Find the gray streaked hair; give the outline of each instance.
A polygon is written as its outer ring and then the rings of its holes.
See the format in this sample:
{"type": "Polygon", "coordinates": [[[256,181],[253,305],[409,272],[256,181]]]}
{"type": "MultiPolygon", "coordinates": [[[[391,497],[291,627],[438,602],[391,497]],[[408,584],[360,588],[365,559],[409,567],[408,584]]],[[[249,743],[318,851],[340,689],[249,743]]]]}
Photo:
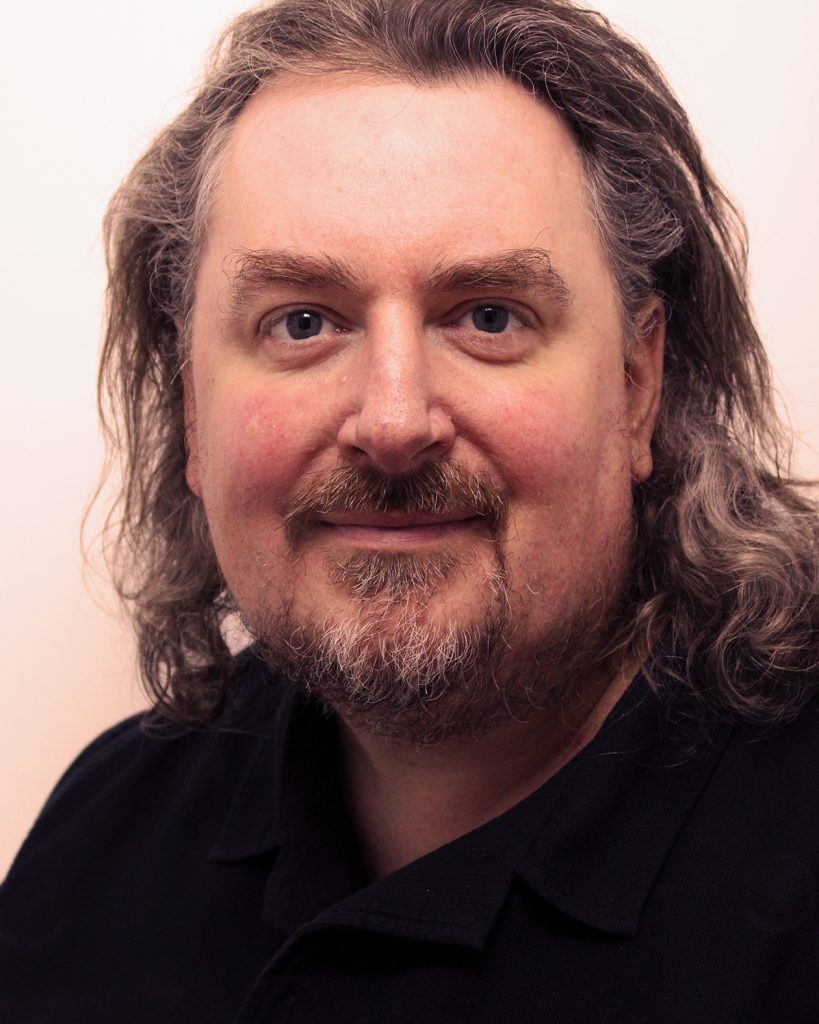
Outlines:
{"type": "Polygon", "coordinates": [[[158,135],[111,200],[105,223],[109,277],[107,329],[100,371],[100,403],[109,437],[120,456],[124,473],[120,498],[109,522],[114,580],[134,619],[144,683],[158,706],[185,719],[212,719],[222,704],[230,656],[223,629],[233,608],[210,541],[203,507],[187,488],[181,366],[185,356],[185,324],[194,300],[194,279],[222,151],[240,112],[259,87],[286,71],[307,75],[354,72],[430,85],[496,74],[517,83],[556,111],[573,134],[582,158],[590,202],[620,295],[626,337],[632,336],[640,303],[655,293],[665,302],[668,332],[663,407],[653,443],[655,471],[635,492],[636,550],[633,586],[616,649],[648,652],[648,671],[669,670],[715,705],[746,715],[782,719],[797,713],[813,691],[817,659],[819,559],[816,506],[788,474],[788,446],[773,405],[768,363],[748,306],[745,226],[705,164],[689,120],[650,57],[600,15],[563,0],[281,0],[237,17],[216,46],[198,92],[185,110],[158,135]]]}

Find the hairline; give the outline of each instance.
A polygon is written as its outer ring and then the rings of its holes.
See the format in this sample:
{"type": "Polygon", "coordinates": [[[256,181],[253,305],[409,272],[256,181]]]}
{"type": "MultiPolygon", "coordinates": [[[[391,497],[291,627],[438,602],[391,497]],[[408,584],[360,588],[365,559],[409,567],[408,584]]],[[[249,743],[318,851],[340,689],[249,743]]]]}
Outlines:
{"type": "Polygon", "coordinates": [[[183,348],[181,357],[186,359],[189,354],[198,269],[206,246],[216,193],[220,183],[224,160],[239,121],[247,107],[263,90],[276,88],[281,79],[301,80],[336,78],[357,78],[377,84],[400,83],[431,89],[449,84],[476,85],[486,81],[499,80],[512,84],[552,111],[568,131],[580,161],[581,181],[587,212],[592,219],[614,290],[623,336],[623,348],[626,356],[632,351],[637,338],[632,311],[628,309],[613,261],[613,253],[602,226],[605,220],[599,195],[593,184],[586,151],[580,146],[570,125],[559,110],[539,93],[532,84],[528,90],[524,81],[493,68],[464,68],[456,73],[448,69],[441,72],[419,70],[417,74],[394,74],[352,66],[332,69],[321,65],[319,57],[314,67],[307,66],[297,72],[287,68],[271,71],[233,114],[217,126],[210,135],[201,157],[203,172],[196,202],[191,253],[184,281],[181,341],[183,348]]]}

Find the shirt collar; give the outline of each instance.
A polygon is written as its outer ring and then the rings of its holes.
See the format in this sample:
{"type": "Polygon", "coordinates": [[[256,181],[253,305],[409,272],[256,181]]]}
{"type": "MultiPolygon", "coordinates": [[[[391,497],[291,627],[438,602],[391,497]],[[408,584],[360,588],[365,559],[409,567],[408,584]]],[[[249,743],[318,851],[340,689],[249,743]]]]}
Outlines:
{"type": "Polygon", "coordinates": [[[641,916],[656,879],[690,813],[716,767],[733,729],[729,721],[713,714],[668,680],[657,692],[639,675],[612,713],[594,741],[568,767],[558,813],[541,822],[536,836],[516,865],[519,876],[555,908],[592,927],[624,936],[637,935],[641,916]]]}
{"type": "Polygon", "coordinates": [[[338,780],[335,720],[288,687],[265,736],[260,738],[210,858],[227,863],[277,852],[265,899],[265,919],[288,932],[315,919],[316,927],[358,927],[406,937],[478,947],[485,941],[516,877],[553,908],[595,929],[626,936],[635,935],[651,888],[688,815],[716,765],[730,733],[730,724],[710,716],[678,687],[667,681],[654,688],[638,675],[590,745],[552,779],[507,813],[374,884],[365,886],[338,780]]]}
{"type": "MultiPolygon", "coordinates": [[[[244,680],[242,702],[248,704],[252,702],[254,692],[272,691],[280,698],[272,710],[266,726],[253,735],[245,769],[217,840],[210,852],[210,859],[224,863],[254,858],[281,847],[294,832],[295,822],[287,821],[288,794],[295,782],[302,781],[301,790],[307,790],[308,800],[321,797],[321,786],[314,795],[299,777],[300,770],[306,767],[310,775],[316,774],[304,759],[309,752],[325,761],[331,755],[327,747],[334,747],[331,730],[327,729],[327,716],[307,705],[294,688],[270,678],[258,663],[249,679],[244,680]],[[305,730],[312,734],[310,743],[302,742],[305,730]]],[[[298,819],[302,816],[297,807],[298,819]]]]}

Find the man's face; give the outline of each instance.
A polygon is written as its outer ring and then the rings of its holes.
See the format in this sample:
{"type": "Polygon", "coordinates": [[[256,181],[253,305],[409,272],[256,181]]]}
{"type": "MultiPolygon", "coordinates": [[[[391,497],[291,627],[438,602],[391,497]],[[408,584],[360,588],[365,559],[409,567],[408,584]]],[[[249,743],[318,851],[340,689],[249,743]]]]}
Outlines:
{"type": "MultiPolygon", "coordinates": [[[[579,152],[559,118],[517,86],[498,79],[426,88],[353,76],[283,79],[261,90],[243,111],[222,161],[207,242],[198,270],[186,383],[190,487],[203,501],[221,569],[246,620],[280,661],[306,665],[332,704],[369,719],[374,728],[419,739],[409,708],[420,701],[426,718],[464,716],[457,689],[476,689],[476,665],[488,664],[487,700],[513,707],[515,686],[532,698],[560,682],[570,646],[597,652],[597,638],[614,612],[628,568],[632,527],[631,483],[650,472],[649,442],[659,393],[660,327],[626,360],[616,292],[586,199],[579,152]],[[543,676],[543,685],[520,679],[521,669],[543,676]]],[[[478,713],[486,725],[499,719],[484,700],[478,713]]]]}

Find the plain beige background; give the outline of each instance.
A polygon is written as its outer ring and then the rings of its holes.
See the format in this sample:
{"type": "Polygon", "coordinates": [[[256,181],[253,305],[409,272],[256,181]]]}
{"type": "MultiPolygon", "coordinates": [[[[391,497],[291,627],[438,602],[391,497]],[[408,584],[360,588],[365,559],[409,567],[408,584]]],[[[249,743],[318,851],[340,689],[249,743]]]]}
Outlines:
{"type": "MultiPolygon", "coordinates": [[[[107,198],[156,129],[182,106],[215,33],[244,3],[210,0],[181,5],[158,0],[96,0],[67,4],[19,4],[0,41],[2,272],[0,401],[3,493],[0,528],[2,548],[2,716],[0,726],[0,877],[63,768],[98,731],[140,706],[131,642],[103,579],[83,570],[79,544],[81,512],[95,485],[103,455],[95,418],[94,391],[104,280],[98,228],[107,198]]],[[[798,462],[805,473],[819,474],[819,332],[816,327],[818,192],[816,183],[819,81],[814,41],[819,37],[819,7],[810,0],[786,0],[774,8],[732,0],[690,0],[684,5],[657,4],[656,0],[600,0],[597,7],[648,46],[666,71],[697,126],[714,167],[744,209],[751,229],[753,292],[757,314],[794,424],[802,436],[798,462]]]]}

